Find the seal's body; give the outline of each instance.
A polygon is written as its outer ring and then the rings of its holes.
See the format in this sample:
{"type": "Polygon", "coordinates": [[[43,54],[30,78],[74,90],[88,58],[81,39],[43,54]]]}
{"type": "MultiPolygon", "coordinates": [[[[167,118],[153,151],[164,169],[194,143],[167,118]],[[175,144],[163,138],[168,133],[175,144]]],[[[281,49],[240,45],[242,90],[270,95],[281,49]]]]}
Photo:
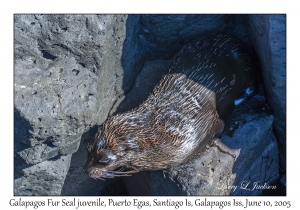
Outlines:
{"type": "Polygon", "coordinates": [[[253,56],[241,42],[227,35],[214,35],[201,38],[185,46],[171,61],[168,74],[164,76],[147,100],[137,108],[129,112],[111,117],[99,128],[94,141],[88,148],[89,155],[85,167],[85,172],[94,178],[107,178],[127,175],[133,172],[144,170],[157,170],[171,167],[182,163],[202,149],[223,131],[224,123],[219,117],[224,115],[233,101],[253,82],[253,73],[256,67],[253,56]],[[134,171],[123,172],[124,167],[134,171]]]}

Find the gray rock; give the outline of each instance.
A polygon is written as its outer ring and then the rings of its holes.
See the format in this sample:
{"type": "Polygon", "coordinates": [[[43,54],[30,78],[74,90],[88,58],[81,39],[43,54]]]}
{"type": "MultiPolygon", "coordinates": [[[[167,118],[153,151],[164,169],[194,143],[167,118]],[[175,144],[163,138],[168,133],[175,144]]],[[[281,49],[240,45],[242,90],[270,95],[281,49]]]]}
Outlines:
{"type": "Polygon", "coordinates": [[[209,147],[206,150],[195,155],[186,163],[167,170],[173,180],[177,180],[180,184],[183,191],[188,195],[228,195],[231,190],[227,186],[232,186],[235,179],[236,175],[232,173],[232,167],[233,169],[235,159],[239,156],[239,150],[232,150],[228,148],[220,143],[218,143],[218,146],[209,147]],[[219,146],[220,144],[223,146],[219,146]]]}
{"type": "Polygon", "coordinates": [[[63,184],[67,173],[69,169],[72,154],[67,156],[62,156],[55,160],[48,160],[38,164],[26,168],[22,170],[23,176],[19,178],[15,179],[14,190],[14,195],[22,196],[45,195],[50,195],[54,196],[56,195],[60,195],[63,184]]]}
{"type": "MultiPolygon", "coordinates": [[[[15,155],[20,165],[15,167],[15,177],[22,176],[22,170],[27,167],[63,155],[71,154],[77,151],[82,134],[96,124],[100,124],[106,119],[111,108],[119,96],[123,94],[122,84],[123,80],[123,69],[121,63],[122,49],[126,31],[125,26],[127,15],[15,15],[15,72],[14,84],[15,102],[15,155]]],[[[15,191],[22,194],[20,190],[15,191]]]]}
{"type": "MultiPolygon", "coordinates": [[[[122,94],[116,92],[114,86],[121,86],[121,81],[117,82],[111,69],[120,75],[122,71],[121,64],[121,55],[117,56],[117,52],[121,51],[122,41],[125,37],[124,28],[126,16],[101,15],[101,16],[89,15],[15,15],[15,58],[15,107],[23,118],[29,122],[31,129],[30,135],[19,140],[27,145],[32,146],[48,141],[58,148],[58,154],[71,154],[77,150],[82,133],[95,124],[103,122],[115,100],[117,94],[122,94]],[[115,31],[113,27],[119,27],[115,31]],[[118,21],[122,23],[117,25],[118,21]]],[[[37,153],[38,160],[25,160],[31,164],[45,160],[37,153]]],[[[40,153],[40,150],[32,148],[30,152],[40,153]]],[[[44,154],[44,158],[53,157],[44,154]]],[[[44,144],[43,148],[48,146],[44,144]]]]}
{"type": "Polygon", "coordinates": [[[260,60],[264,85],[266,90],[267,100],[274,113],[274,132],[278,140],[280,159],[280,166],[283,172],[286,170],[286,15],[249,15],[249,30],[252,42],[260,60]]]}

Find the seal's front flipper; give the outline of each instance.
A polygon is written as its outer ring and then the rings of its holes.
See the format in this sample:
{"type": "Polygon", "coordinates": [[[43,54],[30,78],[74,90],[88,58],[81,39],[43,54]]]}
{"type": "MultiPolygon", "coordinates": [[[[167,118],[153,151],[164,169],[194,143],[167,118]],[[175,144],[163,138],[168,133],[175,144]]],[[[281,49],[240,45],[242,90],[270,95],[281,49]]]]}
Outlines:
{"type": "Polygon", "coordinates": [[[215,128],[215,132],[213,138],[218,138],[220,136],[224,129],[225,125],[223,120],[221,118],[220,120],[219,118],[218,123],[215,128]]]}

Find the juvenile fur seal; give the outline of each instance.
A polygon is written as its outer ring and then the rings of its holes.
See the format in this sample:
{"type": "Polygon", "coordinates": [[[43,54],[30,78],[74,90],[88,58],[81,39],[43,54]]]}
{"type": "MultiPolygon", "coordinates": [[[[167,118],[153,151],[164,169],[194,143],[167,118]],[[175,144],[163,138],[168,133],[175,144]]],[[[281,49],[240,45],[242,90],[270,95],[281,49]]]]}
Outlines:
{"type": "Polygon", "coordinates": [[[156,170],[168,168],[182,163],[201,150],[215,138],[219,136],[223,130],[225,124],[218,116],[224,116],[229,107],[237,97],[251,85],[254,78],[253,74],[256,70],[256,64],[254,56],[242,42],[228,35],[219,35],[203,37],[183,47],[175,56],[170,63],[168,72],[161,80],[147,100],[137,108],[131,111],[113,116],[100,126],[93,142],[88,147],[88,159],[84,167],[84,171],[93,178],[98,179],[129,175],[134,172],[145,170],[156,170]]]}

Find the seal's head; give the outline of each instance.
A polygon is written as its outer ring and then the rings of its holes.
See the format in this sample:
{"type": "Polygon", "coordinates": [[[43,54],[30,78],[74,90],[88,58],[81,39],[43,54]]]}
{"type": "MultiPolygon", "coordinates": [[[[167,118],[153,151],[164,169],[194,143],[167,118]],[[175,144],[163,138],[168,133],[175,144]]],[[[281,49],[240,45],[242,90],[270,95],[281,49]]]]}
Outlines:
{"type": "Polygon", "coordinates": [[[108,133],[104,131],[105,124],[99,127],[99,128],[97,133],[94,138],[94,142],[89,143],[88,148],[88,159],[84,167],[84,172],[88,174],[91,178],[97,179],[112,178],[120,176],[127,176],[135,172],[139,172],[135,170],[125,171],[123,170],[130,168],[130,163],[125,160],[128,155],[124,155],[127,148],[121,143],[112,135],[105,135],[108,133]]]}

